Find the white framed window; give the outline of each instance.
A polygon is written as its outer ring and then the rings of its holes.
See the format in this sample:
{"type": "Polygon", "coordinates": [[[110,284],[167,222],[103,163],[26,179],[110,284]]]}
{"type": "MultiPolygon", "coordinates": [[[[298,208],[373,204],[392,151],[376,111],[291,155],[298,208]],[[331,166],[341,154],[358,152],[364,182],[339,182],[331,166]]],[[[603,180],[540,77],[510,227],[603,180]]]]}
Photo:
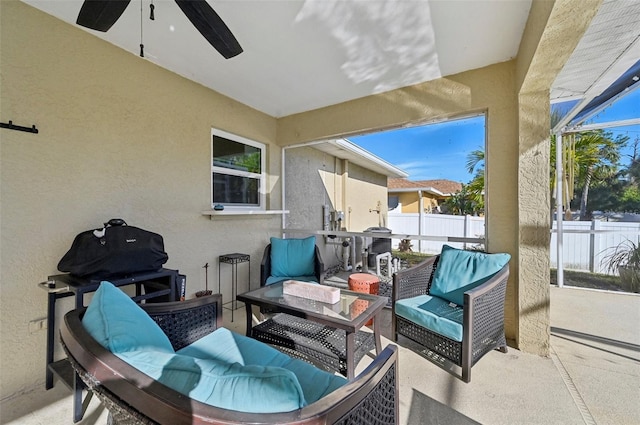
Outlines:
{"type": "Polygon", "coordinates": [[[212,208],[219,204],[224,205],[225,209],[238,210],[264,210],[266,199],[266,181],[265,164],[266,148],[264,144],[216,129],[212,129],[211,160],[211,200],[212,208]]]}

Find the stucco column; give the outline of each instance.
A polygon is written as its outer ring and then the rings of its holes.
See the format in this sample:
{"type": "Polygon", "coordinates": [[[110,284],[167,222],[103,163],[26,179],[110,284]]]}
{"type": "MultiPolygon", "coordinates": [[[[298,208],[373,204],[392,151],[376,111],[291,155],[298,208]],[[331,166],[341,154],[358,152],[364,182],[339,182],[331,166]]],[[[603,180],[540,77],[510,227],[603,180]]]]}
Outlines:
{"type": "Polygon", "coordinates": [[[518,244],[517,235],[519,226],[518,219],[517,187],[518,175],[518,130],[517,119],[518,101],[516,93],[513,91],[515,70],[513,61],[492,67],[490,78],[483,82],[482,87],[490,88],[490,94],[485,101],[489,107],[486,113],[485,179],[486,192],[485,197],[485,226],[486,248],[488,252],[505,252],[511,254],[509,282],[507,288],[505,303],[505,335],[510,345],[519,348],[518,337],[518,284],[518,244]]]}
{"type": "Polygon", "coordinates": [[[517,298],[519,303],[518,346],[523,351],[547,356],[549,352],[550,328],[550,271],[549,248],[550,241],[549,222],[549,194],[550,131],[549,94],[545,91],[520,95],[518,108],[519,142],[518,175],[518,239],[517,298]]]}
{"type": "Polygon", "coordinates": [[[550,216],[549,168],[550,138],[549,88],[580,40],[603,0],[557,0],[552,2],[533,1],[516,62],[516,84],[518,96],[518,195],[518,231],[516,297],[518,301],[516,346],[523,351],[545,355],[549,354],[550,326],[549,272],[550,216]]]}

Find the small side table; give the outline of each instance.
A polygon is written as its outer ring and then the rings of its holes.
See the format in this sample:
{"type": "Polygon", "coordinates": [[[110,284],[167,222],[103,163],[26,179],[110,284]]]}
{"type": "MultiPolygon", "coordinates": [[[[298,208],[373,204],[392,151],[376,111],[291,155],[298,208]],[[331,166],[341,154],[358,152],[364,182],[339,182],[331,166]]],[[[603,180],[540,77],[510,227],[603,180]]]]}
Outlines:
{"type": "Polygon", "coordinates": [[[234,317],[234,310],[237,309],[238,301],[236,301],[237,289],[238,272],[237,268],[239,263],[248,263],[248,290],[250,290],[250,255],[239,253],[232,253],[219,256],[219,265],[218,269],[219,273],[219,280],[218,278],[219,287],[218,292],[221,293],[221,264],[230,264],[232,267],[232,300],[223,304],[223,308],[227,308],[231,310],[231,320],[233,323],[234,317]],[[231,304],[231,307],[225,307],[226,304],[231,304]]]}

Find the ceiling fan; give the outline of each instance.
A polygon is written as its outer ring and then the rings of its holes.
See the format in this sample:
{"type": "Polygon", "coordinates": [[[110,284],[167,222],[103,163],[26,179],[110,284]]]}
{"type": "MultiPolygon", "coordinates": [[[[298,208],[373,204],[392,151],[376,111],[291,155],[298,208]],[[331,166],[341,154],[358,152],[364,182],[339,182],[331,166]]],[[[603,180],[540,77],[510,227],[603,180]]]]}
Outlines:
{"type": "MultiPolygon", "coordinates": [[[[243,52],[242,48],[230,30],[220,17],[205,0],[174,0],[182,11],[191,22],[205,38],[221,55],[227,59],[231,58],[243,52]]],[[[81,26],[106,33],[123,13],[131,0],[85,0],[79,13],[76,23],[81,26]]],[[[153,17],[153,4],[151,4],[152,15],[153,17]]]]}

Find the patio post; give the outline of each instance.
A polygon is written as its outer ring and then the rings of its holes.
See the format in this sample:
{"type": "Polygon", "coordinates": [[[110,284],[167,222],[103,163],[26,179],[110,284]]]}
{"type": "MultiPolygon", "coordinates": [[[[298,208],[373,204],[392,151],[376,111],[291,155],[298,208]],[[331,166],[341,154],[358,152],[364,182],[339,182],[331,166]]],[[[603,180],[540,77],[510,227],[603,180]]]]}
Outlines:
{"type": "Polygon", "coordinates": [[[562,152],[563,146],[562,139],[563,133],[559,131],[556,134],[556,206],[556,210],[557,254],[557,283],[559,288],[562,288],[564,283],[563,264],[563,197],[562,178],[559,177],[563,175],[563,165],[562,152]]]}

